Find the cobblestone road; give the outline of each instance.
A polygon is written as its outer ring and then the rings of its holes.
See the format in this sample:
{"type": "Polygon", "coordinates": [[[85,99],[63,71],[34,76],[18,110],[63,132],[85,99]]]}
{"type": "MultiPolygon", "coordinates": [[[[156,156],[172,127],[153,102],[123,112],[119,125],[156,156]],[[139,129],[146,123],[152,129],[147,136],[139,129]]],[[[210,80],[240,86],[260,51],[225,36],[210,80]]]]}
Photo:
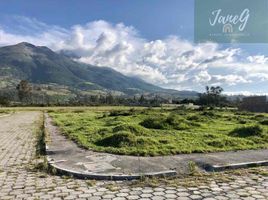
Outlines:
{"type": "Polygon", "coordinates": [[[261,173],[244,172],[240,174],[236,173],[230,174],[231,173],[213,177],[208,176],[207,181],[192,178],[191,184],[186,185],[187,179],[182,179],[175,181],[177,185],[171,184],[165,185],[160,181],[155,180],[149,182],[155,184],[155,187],[144,186],[146,183],[115,182],[89,181],[51,175],[44,172],[35,172],[32,168],[37,162],[35,154],[36,139],[35,134],[36,122],[41,115],[39,112],[23,112],[0,118],[0,199],[88,199],[92,200],[97,199],[112,199],[116,200],[137,199],[159,200],[164,199],[230,199],[268,199],[268,172],[267,168],[263,168],[261,173]]]}

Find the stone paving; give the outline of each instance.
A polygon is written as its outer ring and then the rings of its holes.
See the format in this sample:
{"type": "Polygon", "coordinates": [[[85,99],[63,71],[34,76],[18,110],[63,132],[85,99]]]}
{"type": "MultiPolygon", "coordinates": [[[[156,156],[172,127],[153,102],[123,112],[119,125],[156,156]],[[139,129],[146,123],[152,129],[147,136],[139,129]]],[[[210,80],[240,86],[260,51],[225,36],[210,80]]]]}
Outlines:
{"type": "Polygon", "coordinates": [[[194,180],[195,184],[187,185],[185,179],[180,179],[176,181],[182,184],[165,184],[160,181],[154,180],[155,187],[144,186],[147,184],[136,182],[124,182],[94,181],[74,179],[62,176],[51,175],[44,172],[37,172],[33,170],[31,166],[35,165],[38,161],[35,154],[36,150],[36,135],[35,137],[36,122],[42,114],[39,112],[21,112],[0,118],[0,199],[81,199],[87,199],[91,200],[98,199],[112,199],[116,200],[139,199],[147,200],[176,199],[205,199],[209,200],[216,199],[268,199],[268,168],[262,168],[262,173],[229,173],[220,177],[210,178],[202,183],[198,179],[194,180]]]}

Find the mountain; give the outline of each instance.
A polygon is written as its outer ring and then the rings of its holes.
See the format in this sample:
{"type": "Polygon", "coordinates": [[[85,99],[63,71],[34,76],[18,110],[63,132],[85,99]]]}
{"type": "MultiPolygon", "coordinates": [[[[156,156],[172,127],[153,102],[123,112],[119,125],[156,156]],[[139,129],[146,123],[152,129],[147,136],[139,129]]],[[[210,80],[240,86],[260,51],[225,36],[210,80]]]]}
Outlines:
{"type": "Polygon", "coordinates": [[[34,84],[55,84],[74,88],[85,91],[91,90],[110,91],[117,91],[125,94],[150,93],[163,93],[172,94],[179,91],[164,89],[146,82],[137,78],[126,76],[108,67],[99,67],[77,62],[62,53],[57,53],[46,47],[42,46],[35,46],[35,45],[23,42],[16,45],[1,47],[0,50],[0,87],[4,85],[15,84],[20,80],[25,79],[34,84]]]}

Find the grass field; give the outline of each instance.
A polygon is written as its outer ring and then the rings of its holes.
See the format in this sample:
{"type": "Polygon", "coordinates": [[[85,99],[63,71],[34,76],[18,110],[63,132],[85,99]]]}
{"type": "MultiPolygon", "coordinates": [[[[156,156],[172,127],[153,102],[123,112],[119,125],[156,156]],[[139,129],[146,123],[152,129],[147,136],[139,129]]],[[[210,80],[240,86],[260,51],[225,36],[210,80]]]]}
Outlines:
{"type": "Polygon", "coordinates": [[[3,116],[4,116],[12,112],[13,111],[7,110],[0,110],[0,117],[3,116]]]}
{"type": "Polygon", "coordinates": [[[268,114],[258,114],[241,112],[229,110],[211,110],[201,111],[186,109],[160,109],[113,107],[99,107],[101,108],[72,110],[65,109],[59,110],[50,110],[49,114],[65,135],[80,145],[86,148],[98,151],[129,155],[153,156],[160,155],[167,155],[184,153],[203,152],[210,152],[234,150],[255,149],[268,147],[268,114]]]}

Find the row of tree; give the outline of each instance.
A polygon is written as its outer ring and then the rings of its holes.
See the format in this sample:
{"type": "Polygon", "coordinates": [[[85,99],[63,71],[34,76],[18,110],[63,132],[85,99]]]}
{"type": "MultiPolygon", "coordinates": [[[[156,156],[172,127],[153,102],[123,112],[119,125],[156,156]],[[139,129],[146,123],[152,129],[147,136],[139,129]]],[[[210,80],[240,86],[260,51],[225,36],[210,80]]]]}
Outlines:
{"type": "Polygon", "coordinates": [[[126,96],[116,96],[111,93],[105,94],[92,95],[88,94],[83,94],[76,90],[72,90],[72,95],[63,95],[57,94],[49,95],[45,92],[40,89],[34,89],[28,81],[23,80],[17,85],[15,90],[4,90],[0,91],[0,105],[5,106],[13,105],[32,106],[74,106],[107,105],[116,105],[149,106],[159,106],[163,103],[165,103],[162,99],[157,96],[151,98],[147,98],[143,95],[137,97],[137,96],[130,97],[126,96]]]}
{"type": "MultiPolygon", "coordinates": [[[[8,106],[12,103],[16,102],[15,105],[21,105],[44,106],[79,106],[102,105],[118,105],[141,106],[159,106],[164,103],[168,103],[168,100],[157,96],[152,97],[149,98],[143,95],[130,97],[128,96],[116,96],[111,93],[104,95],[88,95],[79,93],[74,90],[72,96],[52,95],[48,95],[47,93],[40,90],[33,90],[33,88],[29,82],[25,80],[23,80],[17,85],[16,90],[0,91],[0,105],[4,106],[8,106]]],[[[199,99],[193,99],[173,100],[173,103],[182,104],[193,103],[198,105],[211,107],[220,106],[225,106],[230,105],[226,98],[222,94],[224,88],[218,87],[211,87],[207,86],[205,93],[199,94],[199,99]]]]}

